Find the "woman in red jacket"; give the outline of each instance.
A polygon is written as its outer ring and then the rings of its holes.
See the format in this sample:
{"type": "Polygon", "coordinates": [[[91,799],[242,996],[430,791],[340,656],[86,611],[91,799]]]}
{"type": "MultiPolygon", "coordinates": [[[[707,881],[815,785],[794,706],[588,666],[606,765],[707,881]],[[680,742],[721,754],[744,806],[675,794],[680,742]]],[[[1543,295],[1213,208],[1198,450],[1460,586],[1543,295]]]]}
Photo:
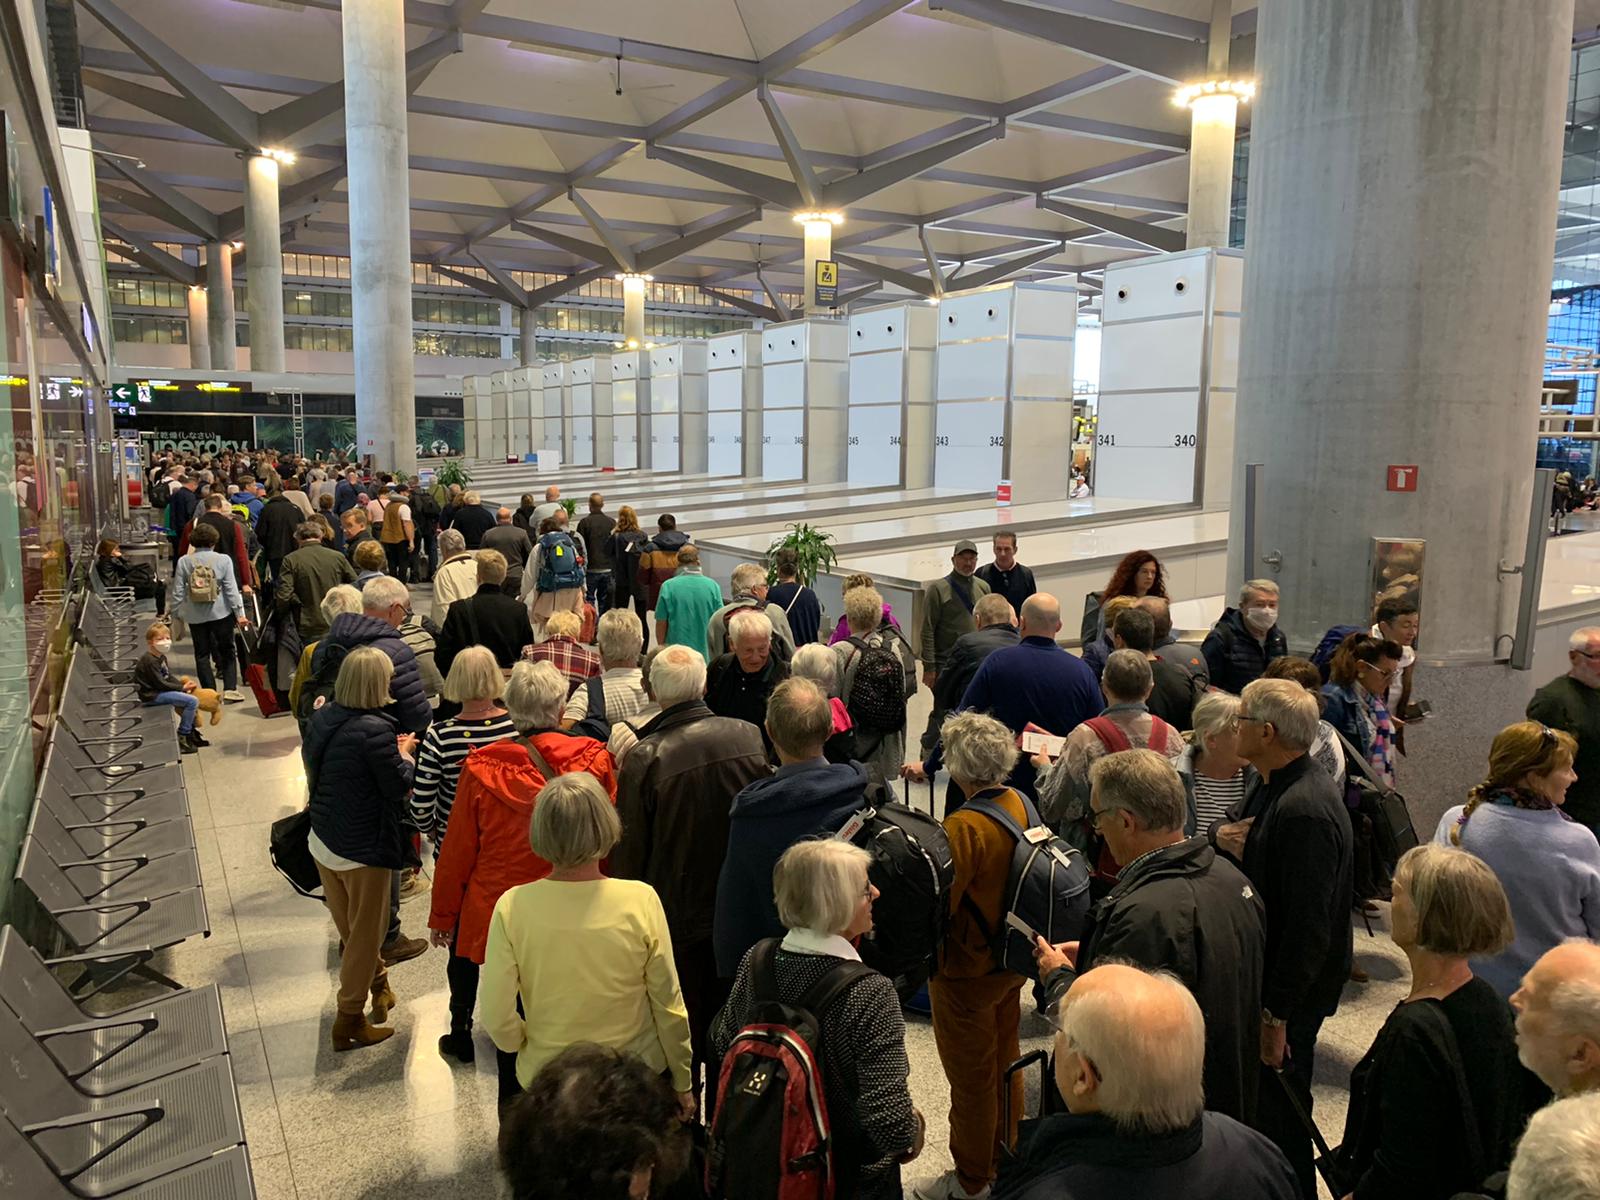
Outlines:
{"type": "MultiPolygon", "coordinates": [[[[450,991],[451,1030],[438,1041],[441,1054],[468,1064],[473,1063],[472,1017],[494,904],[507,889],[544,878],[551,865],[534,854],[528,842],[535,797],[549,777],[581,771],[595,776],[615,803],[616,775],[612,758],[599,740],[565,733],[558,727],[567,696],[566,680],[550,663],[517,663],[506,685],[504,703],[521,737],[473,749],[462,768],[442,850],[435,867],[429,923],[433,944],[450,947],[447,975],[450,991]]],[[[497,1053],[502,1099],[516,1092],[515,1055],[497,1053]]]]}

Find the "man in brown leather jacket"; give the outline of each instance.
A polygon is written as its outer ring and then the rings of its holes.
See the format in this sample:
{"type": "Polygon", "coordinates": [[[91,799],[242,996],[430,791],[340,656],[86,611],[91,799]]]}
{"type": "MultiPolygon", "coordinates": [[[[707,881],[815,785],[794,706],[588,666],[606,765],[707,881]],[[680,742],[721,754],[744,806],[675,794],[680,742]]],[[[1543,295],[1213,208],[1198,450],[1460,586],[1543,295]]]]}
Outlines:
{"type": "Polygon", "coordinates": [[[650,685],[662,711],[639,730],[639,740],[625,757],[618,784],[617,805],[624,836],[609,858],[611,877],[646,881],[656,889],[665,910],[691,1031],[697,1086],[710,1022],[726,998],[727,981],[719,980],[711,941],[717,882],[726,850],[733,797],[748,783],[771,773],[760,728],[746,721],[714,715],[704,702],[706,664],[700,654],[688,646],[675,645],[658,652],[650,667],[650,685]]]}

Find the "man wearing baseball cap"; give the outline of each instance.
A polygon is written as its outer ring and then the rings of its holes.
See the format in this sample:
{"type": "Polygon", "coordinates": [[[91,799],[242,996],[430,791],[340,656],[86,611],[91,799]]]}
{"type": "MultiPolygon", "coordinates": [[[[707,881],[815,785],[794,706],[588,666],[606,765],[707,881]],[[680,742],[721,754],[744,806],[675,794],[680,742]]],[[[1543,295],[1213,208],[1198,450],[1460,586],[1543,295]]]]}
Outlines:
{"type": "Polygon", "coordinates": [[[938,700],[937,678],[958,638],[976,629],[973,611],[977,601],[990,592],[989,586],[975,575],[978,553],[975,543],[967,538],[955,543],[952,559],[953,569],[948,575],[924,585],[920,651],[924,684],[935,693],[934,705],[921,740],[923,758],[930,756],[947,710],[938,700]]]}

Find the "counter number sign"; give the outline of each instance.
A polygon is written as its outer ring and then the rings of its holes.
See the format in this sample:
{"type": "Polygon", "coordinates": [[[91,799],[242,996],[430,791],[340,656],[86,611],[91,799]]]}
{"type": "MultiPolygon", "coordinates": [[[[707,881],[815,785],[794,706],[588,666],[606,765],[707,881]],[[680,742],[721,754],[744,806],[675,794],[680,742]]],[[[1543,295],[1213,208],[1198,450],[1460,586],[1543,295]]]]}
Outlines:
{"type": "Polygon", "coordinates": [[[818,260],[815,265],[815,287],[818,306],[834,307],[837,303],[838,289],[838,263],[831,260],[818,260]]]}

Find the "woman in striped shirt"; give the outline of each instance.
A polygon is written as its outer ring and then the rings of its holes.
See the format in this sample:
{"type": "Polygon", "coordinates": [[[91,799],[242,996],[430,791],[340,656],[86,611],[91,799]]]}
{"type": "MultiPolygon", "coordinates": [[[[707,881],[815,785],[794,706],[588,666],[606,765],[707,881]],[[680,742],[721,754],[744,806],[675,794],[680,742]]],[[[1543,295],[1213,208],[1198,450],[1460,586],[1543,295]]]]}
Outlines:
{"type": "Polygon", "coordinates": [[[444,697],[462,706],[457,716],[431,724],[418,751],[410,812],[417,829],[433,838],[435,859],[439,854],[454,801],[461,768],[473,748],[517,736],[507,711],[500,702],[505,682],[493,652],[482,646],[469,646],[456,655],[444,686],[444,697]]]}
{"type": "Polygon", "coordinates": [[[1243,807],[1243,800],[1256,776],[1255,770],[1237,753],[1240,698],[1227,692],[1211,691],[1202,696],[1193,709],[1193,741],[1179,761],[1178,769],[1187,789],[1189,813],[1185,831],[1187,835],[1204,834],[1214,823],[1231,819],[1229,813],[1239,814],[1243,807]]]}

